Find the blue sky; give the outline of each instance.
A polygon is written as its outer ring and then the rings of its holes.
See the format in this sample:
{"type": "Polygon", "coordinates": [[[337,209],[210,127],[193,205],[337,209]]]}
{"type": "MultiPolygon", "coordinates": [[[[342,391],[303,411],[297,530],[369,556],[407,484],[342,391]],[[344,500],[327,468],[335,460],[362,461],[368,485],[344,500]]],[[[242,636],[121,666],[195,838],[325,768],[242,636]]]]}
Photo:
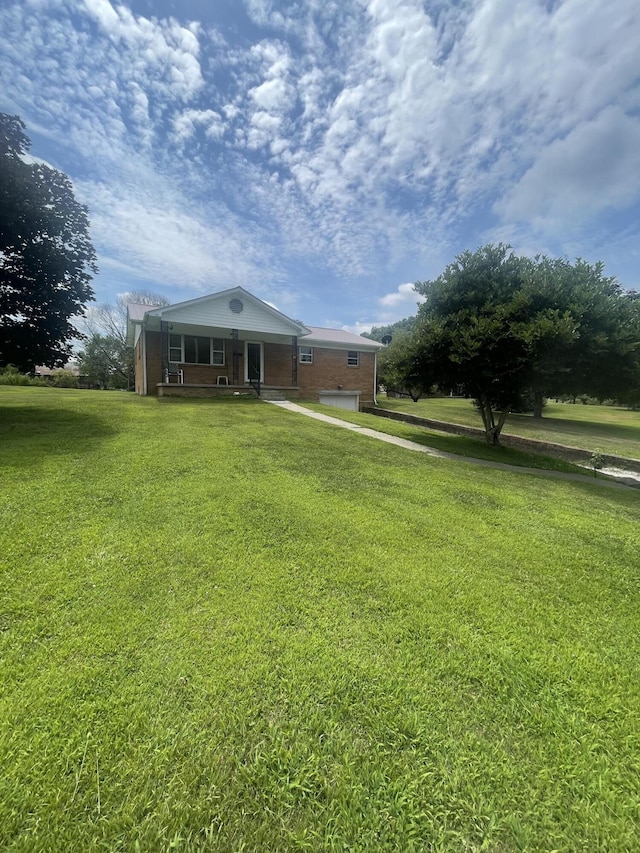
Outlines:
{"type": "Polygon", "coordinates": [[[640,288],[640,4],[635,0],[327,0],[132,0],[3,0],[0,9],[0,110],[22,116],[34,145],[31,152],[72,177],[77,197],[89,207],[100,272],[93,284],[98,302],[108,302],[129,289],[151,289],[176,302],[239,284],[291,316],[312,324],[360,331],[416,313],[411,282],[435,277],[459,252],[492,241],[509,242],[517,252],[599,260],[627,287],[640,288]]]}

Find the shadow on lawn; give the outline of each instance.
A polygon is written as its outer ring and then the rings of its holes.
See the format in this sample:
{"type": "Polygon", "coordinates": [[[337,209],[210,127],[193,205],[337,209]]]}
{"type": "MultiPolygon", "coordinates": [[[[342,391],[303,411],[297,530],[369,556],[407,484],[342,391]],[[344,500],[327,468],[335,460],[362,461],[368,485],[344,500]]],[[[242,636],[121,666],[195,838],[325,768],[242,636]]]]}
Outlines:
{"type": "Polygon", "coordinates": [[[107,420],[87,411],[26,406],[10,406],[4,407],[0,405],[0,465],[21,467],[37,464],[50,455],[73,455],[79,458],[95,449],[98,444],[116,431],[107,420]]]}
{"type": "Polygon", "coordinates": [[[534,419],[530,415],[518,414],[510,414],[504,432],[509,433],[509,425],[523,424],[531,433],[539,434],[542,440],[553,440],[548,438],[544,439],[545,433],[552,432],[560,434],[565,434],[569,437],[574,436],[585,436],[592,441],[598,437],[637,442],[640,437],[639,425],[614,423],[602,421],[589,421],[567,418],[556,418],[552,416],[546,416],[541,419],[534,419]]]}

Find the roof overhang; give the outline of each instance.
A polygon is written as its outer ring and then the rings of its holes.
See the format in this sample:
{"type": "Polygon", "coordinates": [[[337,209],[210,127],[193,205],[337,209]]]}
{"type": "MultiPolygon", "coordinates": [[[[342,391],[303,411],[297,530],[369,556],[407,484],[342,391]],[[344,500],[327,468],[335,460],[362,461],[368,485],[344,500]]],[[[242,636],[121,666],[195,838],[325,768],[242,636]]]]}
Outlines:
{"type": "Polygon", "coordinates": [[[378,342],[344,330],[326,329],[312,326],[309,334],[299,338],[299,344],[303,345],[316,346],[328,349],[347,350],[355,350],[363,352],[377,352],[385,347],[378,342]]]}

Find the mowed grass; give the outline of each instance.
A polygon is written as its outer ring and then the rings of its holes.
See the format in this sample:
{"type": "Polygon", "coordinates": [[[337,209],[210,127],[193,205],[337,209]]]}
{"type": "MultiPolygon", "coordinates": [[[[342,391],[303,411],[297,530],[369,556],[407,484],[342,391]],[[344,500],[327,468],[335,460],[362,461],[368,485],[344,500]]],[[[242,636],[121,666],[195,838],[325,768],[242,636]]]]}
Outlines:
{"type": "Polygon", "coordinates": [[[425,457],[251,400],[202,401],[141,399],[127,394],[0,387],[0,569],[1,573],[0,848],[13,851],[102,850],[443,850],[640,850],[640,643],[638,599],[640,508],[637,492],[496,471],[425,457]]]}
{"type": "Polygon", "coordinates": [[[566,461],[556,456],[550,456],[542,453],[526,451],[503,445],[494,446],[487,444],[483,437],[476,438],[471,436],[457,435],[392,419],[383,418],[373,414],[341,410],[326,404],[311,402],[303,402],[304,407],[363,427],[411,441],[436,450],[472,459],[477,459],[510,465],[586,475],[585,468],[566,461]]]}
{"type": "MultiPolygon", "coordinates": [[[[602,452],[640,460],[640,411],[608,406],[558,403],[548,402],[543,411],[543,419],[534,419],[531,414],[509,414],[503,432],[519,436],[572,446],[594,452],[602,452]]],[[[423,398],[414,404],[409,398],[394,399],[382,394],[378,398],[378,403],[381,408],[404,411],[417,416],[482,428],[481,416],[470,401],[460,398],[423,398]]]]}

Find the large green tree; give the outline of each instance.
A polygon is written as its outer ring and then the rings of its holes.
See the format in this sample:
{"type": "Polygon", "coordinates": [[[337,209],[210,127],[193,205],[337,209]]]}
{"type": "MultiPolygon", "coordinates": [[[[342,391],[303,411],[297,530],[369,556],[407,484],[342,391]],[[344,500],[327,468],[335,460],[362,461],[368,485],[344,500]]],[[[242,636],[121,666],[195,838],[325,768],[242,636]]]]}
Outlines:
{"type": "Polygon", "coordinates": [[[418,312],[416,342],[420,363],[442,390],[461,390],[473,399],[481,414],[487,441],[496,445],[508,413],[531,385],[533,368],[537,355],[559,340],[569,344],[574,334],[571,319],[557,308],[535,305],[525,287],[529,271],[528,260],[516,256],[504,245],[489,245],[474,252],[464,252],[435,280],[416,283],[416,291],[426,297],[418,312]]]}
{"type": "Polygon", "coordinates": [[[401,331],[395,335],[387,347],[378,354],[378,363],[377,380],[389,392],[408,396],[415,402],[430,392],[433,382],[430,376],[429,365],[425,363],[421,349],[416,343],[414,336],[411,332],[401,331]]]}
{"type": "Polygon", "coordinates": [[[626,291],[613,278],[605,276],[602,263],[591,265],[579,259],[573,264],[565,259],[517,257],[506,245],[489,245],[472,252],[462,253],[436,280],[416,283],[416,290],[426,298],[420,307],[414,337],[417,361],[429,382],[435,381],[444,390],[459,388],[472,397],[482,415],[487,441],[497,444],[508,412],[521,404],[523,396],[533,394],[537,399],[539,415],[544,395],[588,394],[598,398],[633,399],[640,372],[640,311],[637,296],[626,291]]]}
{"type": "Polygon", "coordinates": [[[418,351],[414,344],[413,335],[416,320],[415,316],[400,320],[388,325],[373,327],[369,333],[364,333],[363,336],[383,343],[387,345],[378,355],[377,364],[377,381],[389,392],[394,392],[409,396],[415,403],[431,389],[427,376],[420,363],[418,351]]]}
{"type": "Polygon", "coordinates": [[[0,114],[0,367],[11,364],[28,373],[37,365],[58,366],[70,357],[72,342],[77,333],[71,321],[93,297],[90,281],[97,270],[95,252],[90,239],[87,209],[75,199],[71,182],[64,174],[40,162],[29,162],[25,156],[31,146],[20,117],[0,114]]]}
{"type": "Polygon", "coordinates": [[[535,312],[558,311],[568,320],[570,335],[547,338],[537,349],[532,367],[531,388],[535,401],[534,415],[541,416],[543,397],[586,394],[600,399],[625,399],[634,385],[640,344],[638,329],[638,304],[634,294],[624,290],[614,277],[605,276],[603,263],[590,264],[579,258],[574,264],[567,260],[538,257],[530,261],[523,261],[525,269],[524,289],[535,312]]]}

